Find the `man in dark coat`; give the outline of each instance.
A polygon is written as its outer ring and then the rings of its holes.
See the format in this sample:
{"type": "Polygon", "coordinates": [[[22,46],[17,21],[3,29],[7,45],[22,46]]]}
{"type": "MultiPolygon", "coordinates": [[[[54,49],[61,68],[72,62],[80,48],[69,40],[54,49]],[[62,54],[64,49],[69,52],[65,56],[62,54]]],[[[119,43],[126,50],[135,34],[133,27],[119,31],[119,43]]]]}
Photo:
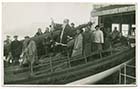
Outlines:
{"type": "Polygon", "coordinates": [[[67,44],[68,40],[71,36],[72,35],[71,32],[71,28],[69,24],[69,20],[67,19],[65,19],[61,28],[61,33],[60,33],[58,38],[58,42],[65,44],[67,44]]]}
{"type": "Polygon", "coordinates": [[[10,47],[11,43],[10,36],[7,36],[7,38],[4,42],[4,55],[6,58],[6,60],[10,52],[10,47]]]}
{"type": "Polygon", "coordinates": [[[92,46],[92,33],[90,29],[90,26],[86,26],[88,27],[85,27],[85,32],[83,34],[83,52],[85,56],[86,56],[90,55],[92,50],[90,49],[92,49],[91,44],[92,46]]]}
{"type": "Polygon", "coordinates": [[[45,55],[47,55],[48,56],[51,50],[52,39],[52,35],[49,31],[48,33],[45,33],[45,37],[43,39],[43,43],[45,50],[45,55]]]}
{"type": "Polygon", "coordinates": [[[22,44],[19,40],[18,42],[18,36],[14,36],[14,41],[12,41],[11,46],[11,52],[13,59],[14,64],[15,63],[19,63],[19,59],[22,52],[22,44]]]}
{"type": "Polygon", "coordinates": [[[64,19],[63,24],[55,24],[53,21],[54,27],[55,28],[59,28],[60,30],[60,32],[56,40],[56,48],[57,50],[55,51],[61,52],[65,49],[62,48],[66,48],[63,46],[66,46],[68,41],[70,40],[68,39],[72,39],[71,28],[69,24],[69,20],[68,19],[64,19]]]}
{"type": "Polygon", "coordinates": [[[75,24],[73,23],[71,23],[71,29],[72,37],[75,37],[76,33],[76,31],[75,24]]]}

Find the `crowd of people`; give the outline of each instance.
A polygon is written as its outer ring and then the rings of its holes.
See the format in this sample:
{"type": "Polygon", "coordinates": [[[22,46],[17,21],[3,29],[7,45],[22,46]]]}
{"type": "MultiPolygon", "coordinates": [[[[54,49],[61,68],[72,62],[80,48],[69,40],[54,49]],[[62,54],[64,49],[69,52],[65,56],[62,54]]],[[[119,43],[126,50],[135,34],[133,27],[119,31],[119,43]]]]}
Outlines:
{"type": "MultiPolygon", "coordinates": [[[[81,56],[83,55],[87,56],[93,52],[97,52],[96,51],[100,52],[104,49],[107,49],[112,47],[114,42],[121,36],[119,31],[115,28],[113,32],[111,30],[109,27],[103,30],[100,29],[104,28],[99,25],[96,25],[95,28],[97,30],[92,30],[91,25],[92,27],[92,23],[90,22],[86,23],[88,24],[83,24],[76,27],[74,23],[69,24],[69,19],[64,19],[63,24],[58,24],[53,21],[49,27],[46,27],[46,29],[44,33],[42,32],[41,28],[38,28],[38,30],[34,37],[32,38],[28,36],[25,36],[25,39],[21,41],[18,40],[18,35],[14,36],[14,40],[12,41],[10,40],[10,36],[7,36],[7,38],[4,42],[4,53],[5,59],[6,59],[11,63],[23,65],[29,63],[30,63],[31,66],[32,67],[35,62],[40,59],[42,55],[45,55],[50,56],[50,53],[54,55],[57,55],[57,53],[61,53],[64,55],[69,55],[69,57],[81,56]],[[40,37],[41,38],[39,40],[35,41],[36,40],[32,39],[38,37],[40,37]],[[39,36],[44,36],[42,37],[39,36]]],[[[33,71],[32,68],[31,69],[31,71],[33,71]]]]}

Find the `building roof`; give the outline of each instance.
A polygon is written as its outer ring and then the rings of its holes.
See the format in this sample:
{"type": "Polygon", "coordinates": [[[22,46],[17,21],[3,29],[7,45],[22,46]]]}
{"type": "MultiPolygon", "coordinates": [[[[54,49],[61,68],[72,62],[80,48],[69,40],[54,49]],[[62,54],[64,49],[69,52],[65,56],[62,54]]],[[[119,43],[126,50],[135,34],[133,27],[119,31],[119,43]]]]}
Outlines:
{"type": "Polygon", "coordinates": [[[102,6],[98,8],[94,8],[91,13],[92,18],[94,16],[99,16],[113,14],[126,12],[135,11],[135,5],[134,4],[128,5],[129,4],[124,5],[120,4],[122,5],[112,5],[102,6]]]}
{"type": "Polygon", "coordinates": [[[115,5],[107,5],[101,6],[97,8],[95,8],[96,11],[100,11],[112,9],[118,8],[131,6],[136,6],[133,4],[119,4],[115,5]]]}

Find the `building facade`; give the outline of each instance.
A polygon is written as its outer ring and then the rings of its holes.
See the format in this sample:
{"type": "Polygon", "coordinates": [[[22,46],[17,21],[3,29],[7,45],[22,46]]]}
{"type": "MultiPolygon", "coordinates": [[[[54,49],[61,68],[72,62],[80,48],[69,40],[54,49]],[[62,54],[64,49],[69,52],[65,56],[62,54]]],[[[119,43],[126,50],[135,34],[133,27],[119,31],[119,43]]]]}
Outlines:
{"type": "Polygon", "coordinates": [[[113,4],[108,5],[108,4],[106,5],[93,5],[93,10],[91,12],[91,19],[93,23],[95,23],[93,27],[98,24],[101,25],[103,25],[104,28],[110,28],[112,32],[116,26],[117,28],[117,30],[121,32],[123,36],[127,36],[131,34],[131,30],[136,27],[135,23],[136,25],[135,17],[136,19],[136,8],[135,4],[128,5],[127,3],[127,5],[125,4],[126,5],[121,4],[117,5],[119,4],[111,5],[113,4]]]}

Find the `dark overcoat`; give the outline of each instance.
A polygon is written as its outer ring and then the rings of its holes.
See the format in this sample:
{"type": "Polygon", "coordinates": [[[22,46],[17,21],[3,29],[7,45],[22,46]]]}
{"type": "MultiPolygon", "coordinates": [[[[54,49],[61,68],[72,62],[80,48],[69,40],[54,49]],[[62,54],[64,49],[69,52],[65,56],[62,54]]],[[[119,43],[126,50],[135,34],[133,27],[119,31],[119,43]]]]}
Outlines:
{"type": "Polygon", "coordinates": [[[12,41],[11,46],[11,53],[13,57],[17,57],[21,55],[22,49],[22,43],[20,41],[16,40],[14,41],[12,41]]]}
{"type": "Polygon", "coordinates": [[[91,46],[92,44],[92,32],[90,31],[85,31],[83,34],[83,52],[86,56],[90,54],[91,54],[92,49],[91,51],[92,48],[91,46]]]}

